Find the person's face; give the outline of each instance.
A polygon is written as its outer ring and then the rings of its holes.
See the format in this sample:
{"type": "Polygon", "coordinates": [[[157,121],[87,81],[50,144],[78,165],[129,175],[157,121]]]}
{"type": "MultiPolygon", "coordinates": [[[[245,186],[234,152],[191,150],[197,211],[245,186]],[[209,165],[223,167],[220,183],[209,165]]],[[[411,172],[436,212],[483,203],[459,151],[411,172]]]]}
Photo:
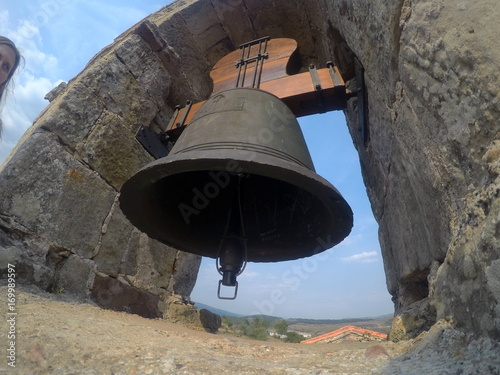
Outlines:
{"type": "Polygon", "coordinates": [[[13,49],[8,45],[0,44],[0,85],[4,83],[8,78],[15,64],[15,53],[13,49]]]}

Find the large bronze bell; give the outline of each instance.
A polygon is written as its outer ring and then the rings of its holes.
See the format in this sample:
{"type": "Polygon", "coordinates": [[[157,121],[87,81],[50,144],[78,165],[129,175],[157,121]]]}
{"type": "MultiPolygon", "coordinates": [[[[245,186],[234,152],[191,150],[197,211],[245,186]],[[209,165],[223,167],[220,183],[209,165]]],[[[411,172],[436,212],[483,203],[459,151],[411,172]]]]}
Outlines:
{"type": "Polygon", "coordinates": [[[262,262],[284,261],[310,256],[328,249],[342,241],[350,232],[354,217],[349,206],[335,187],[316,173],[298,122],[292,112],[280,99],[265,91],[249,88],[235,88],[215,94],[200,108],[175,144],[168,156],[148,164],[127,181],[121,189],[120,205],[127,218],[139,229],[151,237],[180,250],[213,258],[220,258],[224,285],[234,286],[243,261],[262,262]]]}

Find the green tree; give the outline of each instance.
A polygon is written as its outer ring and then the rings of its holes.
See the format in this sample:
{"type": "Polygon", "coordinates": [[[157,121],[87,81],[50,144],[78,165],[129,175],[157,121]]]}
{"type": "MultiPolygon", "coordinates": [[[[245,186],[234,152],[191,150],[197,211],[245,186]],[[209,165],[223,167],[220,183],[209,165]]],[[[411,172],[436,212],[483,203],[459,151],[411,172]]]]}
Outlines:
{"type": "Polygon", "coordinates": [[[226,316],[222,316],[221,318],[222,326],[225,328],[226,332],[227,332],[232,329],[233,325],[234,325],[233,321],[230,317],[226,316]]]}
{"type": "Polygon", "coordinates": [[[260,317],[255,317],[251,322],[250,327],[250,331],[248,332],[248,336],[255,339],[264,341],[268,339],[268,334],[267,330],[269,325],[269,322],[264,319],[260,317]]]}
{"type": "Polygon", "coordinates": [[[241,335],[243,335],[248,336],[248,335],[250,331],[250,321],[249,323],[248,319],[242,318],[238,318],[236,324],[235,328],[237,332],[241,335]]]}
{"type": "Polygon", "coordinates": [[[268,336],[267,330],[269,323],[264,319],[260,317],[256,317],[250,320],[243,318],[238,319],[235,326],[235,330],[241,335],[247,336],[254,339],[259,340],[267,340],[268,336]]]}
{"type": "Polygon", "coordinates": [[[298,333],[292,331],[287,333],[287,338],[283,341],[290,343],[300,343],[300,341],[305,340],[305,337],[302,335],[298,333]]]}
{"type": "Polygon", "coordinates": [[[273,327],[276,332],[281,335],[286,335],[288,330],[288,326],[287,322],[283,319],[277,319],[274,323],[273,327]]]}

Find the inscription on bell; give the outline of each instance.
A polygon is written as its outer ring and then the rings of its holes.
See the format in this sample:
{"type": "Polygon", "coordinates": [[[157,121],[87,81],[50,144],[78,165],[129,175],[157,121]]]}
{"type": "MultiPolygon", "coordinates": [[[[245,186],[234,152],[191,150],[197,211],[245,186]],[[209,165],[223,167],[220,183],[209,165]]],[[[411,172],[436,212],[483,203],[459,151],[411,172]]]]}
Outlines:
{"type": "Polygon", "coordinates": [[[244,107],[246,101],[245,97],[233,97],[227,96],[223,94],[219,94],[212,98],[212,100],[207,102],[202,106],[198,112],[197,117],[202,117],[208,114],[212,114],[216,113],[234,111],[242,111],[244,107]]]}

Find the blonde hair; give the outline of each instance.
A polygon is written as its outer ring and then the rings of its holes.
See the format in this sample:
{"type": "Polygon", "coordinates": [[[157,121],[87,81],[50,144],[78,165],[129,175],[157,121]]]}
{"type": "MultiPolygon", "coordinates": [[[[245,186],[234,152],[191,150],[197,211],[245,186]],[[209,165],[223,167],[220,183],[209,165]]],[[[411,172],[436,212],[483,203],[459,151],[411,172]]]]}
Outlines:
{"type": "MultiPolygon", "coordinates": [[[[7,87],[13,76],[21,61],[22,57],[18,49],[15,44],[11,40],[4,36],[0,36],[0,45],[6,45],[10,47],[14,51],[15,55],[15,60],[14,65],[6,80],[0,86],[0,110],[1,108],[1,103],[5,92],[7,87]]],[[[0,118],[0,137],[2,132],[2,122],[0,118]]]]}

